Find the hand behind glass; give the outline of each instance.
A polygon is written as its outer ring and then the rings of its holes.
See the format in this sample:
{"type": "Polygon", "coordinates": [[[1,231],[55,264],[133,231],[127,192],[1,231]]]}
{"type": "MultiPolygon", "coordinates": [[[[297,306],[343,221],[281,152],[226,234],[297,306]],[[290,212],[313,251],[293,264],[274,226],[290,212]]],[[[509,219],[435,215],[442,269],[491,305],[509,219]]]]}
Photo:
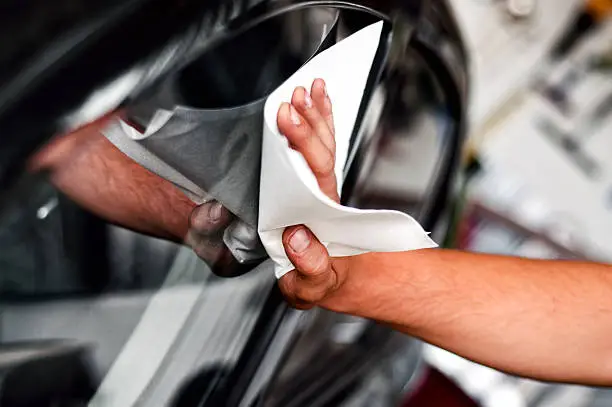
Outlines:
{"type": "MultiPolygon", "coordinates": [[[[277,122],[280,131],[288,140],[291,147],[302,154],[313,172],[322,191],[335,202],[339,202],[336,177],[334,172],[336,146],[331,102],[328,96],[323,79],[318,79],[313,82],[310,93],[302,87],[295,88],[291,102],[282,104],[278,111],[277,122]]],[[[330,259],[327,250],[312,233],[309,229],[302,225],[287,227],[283,234],[283,243],[288,257],[296,268],[279,280],[279,286],[288,301],[294,306],[301,309],[309,309],[316,305],[324,305],[330,301],[333,294],[344,282],[351,258],[337,259],[330,259]]],[[[187,241],[198,255],[212,264],[226,262],[231,255],[221,240],[224,228],[231,222],[232,218],[228,211],[215,201],[196,207],[190,218],[190,231],[187,241]]]]}

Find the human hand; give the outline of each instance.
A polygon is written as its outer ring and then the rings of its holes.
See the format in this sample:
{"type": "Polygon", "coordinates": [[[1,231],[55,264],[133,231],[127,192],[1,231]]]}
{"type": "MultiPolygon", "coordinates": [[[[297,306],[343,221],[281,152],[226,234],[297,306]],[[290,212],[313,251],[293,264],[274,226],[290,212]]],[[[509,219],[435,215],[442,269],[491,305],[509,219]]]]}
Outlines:
{"type": "Polygon", "coordinates": [[[225,244],[223,238],[225,230],[231,223],[235,221],[235,217],[220,203],[216,201],[210,201],[194,208],[189,218],[189,228],[185,243],[191,247],[197,255],[209,265],[213,273],[222,277],[236,277],[247,272],[253,267],[252,263],[243,264],[236,259],[230,250],[225,244]]]}
{"type": "MultiPolygon", "coordinates": [[[[280,132],[286,136],[291,147],[303,155],[314,174],[321,190],[335,202],[339,202],[335,172],[335,148],[334,127],[331,102],[326,92],[324,80],[318,79],[313,82],[310,94],[302,86],[295,89],[291,103],[282,103],[277,116],[277,122],[280,132]]],[[[288,302],[297,308],[308,309],[316,305],[331,306],[331,298],[345,282],[347,271],[354,262],[355,258],[341,258],[331,259],[326,249],[308,228],[302,225],[287,227],[283,234],[283,242],[287,255],[296,268],[279,280],[279,285],[288,302]]],[[[189,233],[186,241],[201,259],[206,260],[217,274],[225,275],[224,267],[231,263],[232,256],[222,240],[224,230],[232,222],[232,215],[219,203],[212,201],[195,208],[190,216],[189,233]]]]}
{"type": "MultiPolygon", "coordinates": [[[[277,123],[280,131],[288,140],[291,147],[302,154],[313,172],[322,191],[335,202],[340,202],[337,190],[337,182],[334,171],[335,163],[335,134],[332,111],[332,105],[325,88],[323,79],[316,79],[313,83],[310,94],[302,87],[295,88],[291,103],[282,103],[277,116],[277,123]]],[[[303,225],[287,227],[283,234],[283,242],[287,256],[296,268],[279,280],[279,286],[288,302],[299,309],[309,309],[318,305],[330,307],[335,295],[345,282],[353,259],[349,258],[331,259],[327,250],[310,230],[303,225]]]]}
{"type": "Polygon", "coordinates": [[[201,259],[214,263],[223,256],[223,252],[227,249],[224,245],[222,239],[224,230],[232,222],[232,214],[217,201],[210,201],[198,206],[193,209],[189,218],[189,230],[185,241],[201,259]]]}

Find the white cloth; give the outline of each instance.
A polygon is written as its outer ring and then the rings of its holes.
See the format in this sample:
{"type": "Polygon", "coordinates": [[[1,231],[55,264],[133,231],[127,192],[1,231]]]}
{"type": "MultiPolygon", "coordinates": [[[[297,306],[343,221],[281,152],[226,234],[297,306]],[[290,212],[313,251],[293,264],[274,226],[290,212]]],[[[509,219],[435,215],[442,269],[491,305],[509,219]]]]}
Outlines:
{"type": "Polygon", "coordinates": [[[286,138],[281,135],[276,125],[277,112],[282,102],[290,101],[293,90],[298,86],[309,88],[315,78],[324,78],[333,106],[337,149],[335,170],[338,180],[341,180],[349,148],[349,142],[375,55],[379,45],[383,25],[382,20],[361,30],[313,58],[270,95],[265,104],[259,206],[258,232],[267,252],[275,263],[275,274],[278,279],[293,268],[285,253],[282,243],[282,235],[285,228],[292,225],[304,224],[326,245],[331,256],[351,256],[371,251],[384,252],[402,251],[437,247],[415,219],[401,212],[381,210],[361,210],[342,206],[334,202],[321,192],[314,176],[301,154],[289,148],[286,138]]]}

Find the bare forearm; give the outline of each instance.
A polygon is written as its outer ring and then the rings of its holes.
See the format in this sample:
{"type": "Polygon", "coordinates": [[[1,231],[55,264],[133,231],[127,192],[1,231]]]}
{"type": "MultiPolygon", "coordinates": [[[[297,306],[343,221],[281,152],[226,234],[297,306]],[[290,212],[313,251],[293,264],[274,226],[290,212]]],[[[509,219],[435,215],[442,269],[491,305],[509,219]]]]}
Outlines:
{"type": "Polygon", "coordinates": [[[47,171],[52,182],[69,197],[84,207],[111,222],[145,233],[181,242],[188,231],[188,218],[195,205],[173,185],[145,169],[126,156],[110,143],[99,131],[99,126],[82,130],[78,132],[58,138],[32,159],[32,169],[47,171]]]}
{"type": "Polygon", "coordinates": [[[612,266],[574,262],[529,260],[440,250],[425,250],[406,253],[365,255],[360,261],[362,267],[354,268],[344,290],[343,298],[354,297],[354,302],[345,302],[346,311],[388,323],[401,330],[481,363],[515,374],[549,380],[612,385],[612,266]]]}
{"type": "MultiPolygon", "coordinates": [[[[353,257],[331,259],[325,246],[304,224],[285,228],[282,236],[285,253],[296,269],[279,279],[280,289],[291,304],[302,309],[320,306],[333,310],[374,319],[474,360],[502,370],[536,378],[594,384],[612,384],[612,267],[583,263],[534,261],[440,250],[427,250],[402,253],[367,254],[353,257]]],[[[311,99],[304,88],[296,88],[291,103],[283,105],[279,111],[278,128],[291,145],[304,155],[323,192],[331,199],[337,198],[329,186],[329,160],[320,160],[325,156],[335,157],[333,123],[325,125],[323,117],[332,118],[331,105],[322,79],[313,84],[311,99]]]]}

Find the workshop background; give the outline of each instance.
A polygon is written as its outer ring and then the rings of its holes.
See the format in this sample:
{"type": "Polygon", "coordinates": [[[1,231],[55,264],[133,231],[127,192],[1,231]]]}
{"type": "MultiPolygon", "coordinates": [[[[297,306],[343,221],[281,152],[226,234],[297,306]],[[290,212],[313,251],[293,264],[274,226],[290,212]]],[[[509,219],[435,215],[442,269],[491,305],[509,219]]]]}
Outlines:
{"type": "MultiPolygon", "coordinates": [[[[462,201],[459,205],[462,213],[451,245],[468,250],[550,259],[561,258],[583,259],[607,262],[612,261],[612,97],[612,21],[608,16],[612,11],[612,2],[576,0],[453,0],[453,4],[472,56],[472,75],[470,148],[466,155],[468,167],[462,201]]],[[[470,362],[442,350],[431,347],[427,350],[427,360],[443,372],[482,407],[600,407],[612,405],[612,391],[575,386],[552,385],[514,378],[470,362]]]]}

